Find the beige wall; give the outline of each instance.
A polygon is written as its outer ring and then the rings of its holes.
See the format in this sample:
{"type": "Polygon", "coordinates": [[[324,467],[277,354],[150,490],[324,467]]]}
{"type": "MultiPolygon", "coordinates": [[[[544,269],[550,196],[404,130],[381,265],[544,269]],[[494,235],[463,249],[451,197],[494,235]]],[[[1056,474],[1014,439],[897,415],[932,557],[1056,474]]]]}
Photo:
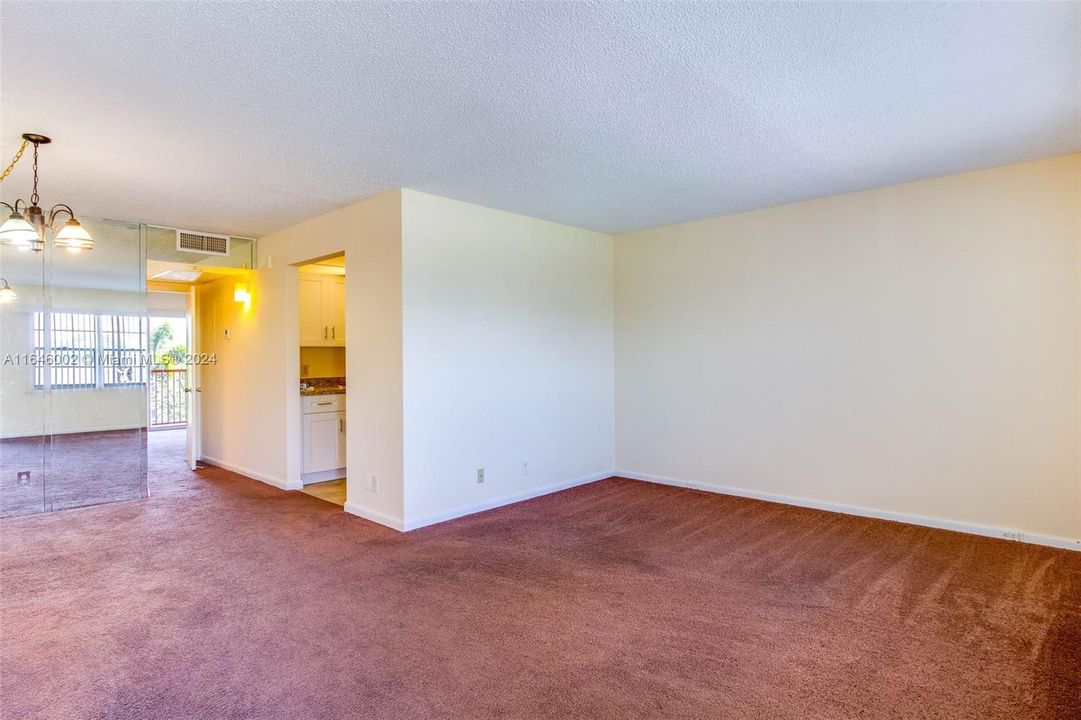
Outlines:
{"type": "Polygon", "coordinates": [[[413,527],[611,474],[614,434],[612,242],[611,236],[403,189],[404,344],[406,496],[406,525],[413,527]],[[485,483],[477,484],[476,469],[485,468],[485,483]]]}
{"type": "Polygon", "coordinates": [[[616,239],[616,466],[623,471],[698,483],[1074,539],[1081,538],[1081,422],[1079,418],[1079,273],[1081,154],[998,168],[623,235],[616,239]]]}
{"type": "Polygon", "coordinates": [[[334,211],[259,239],[259,270],[252,275],[252,302],[249,309],[233,301],[229,279],[200,287],[200,321],[207,338],[201,350],[216,350],[219,363],[203,370],[203,453],[206,458],[271,483],[296,487],[300,481],[299,323],[297,305],[297,264],[344,251],[349,271],[346,283],[347,339],[346,370],[350,391],[347,395],[347,498],[362,512],[388,525],[403,522],[402,467],[401,194],[395,190],[334,211]],[[367,472],[379,476],[379,491],[373,494],[362,487],[367,472]],[[230,328],[232,339],[224,340],[224,329],[230,328]]]}

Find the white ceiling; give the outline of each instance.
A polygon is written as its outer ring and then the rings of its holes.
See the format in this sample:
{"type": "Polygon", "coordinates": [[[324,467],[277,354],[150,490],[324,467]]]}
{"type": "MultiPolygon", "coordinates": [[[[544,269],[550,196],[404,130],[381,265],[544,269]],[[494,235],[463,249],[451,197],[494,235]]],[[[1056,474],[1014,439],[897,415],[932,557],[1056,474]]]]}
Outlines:
{"type": "MultiPolygon", "coordinates": [[[[622,231],[1081,150],[1081,4],[699,4],[511,3],[84,4],[2,3],[2,161],[14,152],[21,131],[44,132],[56,139],[42,155],[43,199],[68,201],[84,214],[256,236],[387,189],[403,186],[601,231],[622,231]]],[[[26,193],[29,167],[22,167],[3,185],[4,197],[26,193]]]]}

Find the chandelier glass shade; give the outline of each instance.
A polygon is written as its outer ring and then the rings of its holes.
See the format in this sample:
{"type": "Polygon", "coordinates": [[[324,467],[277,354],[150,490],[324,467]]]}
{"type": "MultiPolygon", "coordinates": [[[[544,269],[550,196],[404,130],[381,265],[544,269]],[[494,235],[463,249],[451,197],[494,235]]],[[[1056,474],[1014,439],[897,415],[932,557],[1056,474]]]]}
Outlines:
{"type": "Polygon", "coordinates": [[[32,249],[34,245],[39,239],[39,231],[26,220],[24,215],[14,211],[0,227],[0,242],[25,249],[32,249]]]}
{"type": "Polygon", "coordinates": [[[59,247],[63,247],[71,251],[76,251],[90,249],[94,246],[94,241],[90,235],[75,218],[70,218],[54,237],[54,244],[59,247]]]}

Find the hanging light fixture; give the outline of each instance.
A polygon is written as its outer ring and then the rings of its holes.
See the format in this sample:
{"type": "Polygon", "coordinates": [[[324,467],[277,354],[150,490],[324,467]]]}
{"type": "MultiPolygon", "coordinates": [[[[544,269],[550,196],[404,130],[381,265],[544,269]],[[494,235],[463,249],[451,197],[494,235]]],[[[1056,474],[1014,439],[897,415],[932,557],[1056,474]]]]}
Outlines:
{"type": "Polygon", "coordinates": [[[11,213],[0,226],[0,243],[26,250],[40,251],[44,248],[47,229],[56,232],[53,241],[55,247],[64,248],[72,252],[92,249],[95,245],[93,239],[77,220],[71,207],[62,203],[53,206],[48,213],[48,217],[39,205],[38,184],[38,160],[39,146],[51,143],[51,138],[39,134],[27,133],[22,135],[23,143],[13,160],[0,176],[0,182],[6,177],[21,158],[28,144],[33,144],[33,185],[29,203],[20,198],[13,205],[0,201],[11,213]],[[58,231],[55,224],[63,213],[70,218],[58,231]]]}
{"type": "Polygon", "coordinates": [[[7,280],[3,278],[0,278],[0,282],[2,282],[2,286],[0,286],[0,303],[6,303],[17,299],[17,295],[13,289],[9,285],[7,280]]]}

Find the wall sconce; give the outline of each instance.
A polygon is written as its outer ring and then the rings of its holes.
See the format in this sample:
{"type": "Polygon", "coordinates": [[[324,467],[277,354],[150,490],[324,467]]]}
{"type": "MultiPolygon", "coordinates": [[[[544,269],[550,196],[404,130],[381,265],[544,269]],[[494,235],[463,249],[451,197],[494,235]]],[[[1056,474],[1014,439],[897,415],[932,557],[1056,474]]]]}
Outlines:
{"type": "Polygon", "coordinates": [[[248,283],[236,283],[234,286],[234,293],[233,297],[235,302],[242,303],[246,306],[250,305],[251,299],[251,295],[248,283]]]}

